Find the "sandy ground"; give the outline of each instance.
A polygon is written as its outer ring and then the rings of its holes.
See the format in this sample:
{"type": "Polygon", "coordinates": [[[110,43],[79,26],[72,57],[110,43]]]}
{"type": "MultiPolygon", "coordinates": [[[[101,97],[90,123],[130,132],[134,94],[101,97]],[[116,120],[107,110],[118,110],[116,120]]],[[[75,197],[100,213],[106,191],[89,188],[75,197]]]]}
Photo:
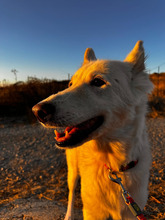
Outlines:
{"type": "MultiPolygon", "coordinates": [[[[20,120],[8,118],[4,118],[0,120],[0,220],[59,220],[64,219],[67,205],[67,198],[68,194],[67,183],[67,170],[65,158],[65,152],[54,147],[54,134],[52,130],[45,129],[38,124],[31,125],[27,124],[26,125],[20,120]]],[[[149,119],[147,122],[150,140],[152,146],[153,164],[151,172],[149,188],[150,192],[148,202],[145,208],[145,215],[150,219],[165,219],[165,119],[149,119]]],[[[75,219],[80,220],[82,219],[82,214],[81,210],[82,206],[80,196],[80,185],[76,191],[76,200],[75,204],[76,214],[75,219]]]]}

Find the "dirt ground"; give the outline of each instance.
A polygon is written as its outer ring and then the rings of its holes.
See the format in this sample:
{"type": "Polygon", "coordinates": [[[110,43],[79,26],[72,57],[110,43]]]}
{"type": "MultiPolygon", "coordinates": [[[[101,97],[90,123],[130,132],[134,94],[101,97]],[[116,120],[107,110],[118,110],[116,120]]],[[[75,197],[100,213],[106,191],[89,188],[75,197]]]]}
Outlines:
{"type": "MultiPolygon", "coordinates": [[[[65,158],[65,152],[54,147],[54,134],[52,130],[44,129],[41,125],[37,124],[30,125],[17,118],[0,118],[0,220],[59,220],[64,219],[67,205],[67,198],[68,194],[67,183],[67,170],[65,158]]],[[[148,219],[165,219],[165,119],[158,118],[156,119],[148,119],[147,122],[150,140],[152,147],[153,162],[152,165],[150,178],[149,189],[150,193],[148,202],[145,208],[145,214],[148,219]]],[[[82,219],[82,214],[81,210],[82,206],[80,196],[80,184],[76,191],[76,200],[75,204],[76,214],[75,219],[80,220],[82,219]]]]}

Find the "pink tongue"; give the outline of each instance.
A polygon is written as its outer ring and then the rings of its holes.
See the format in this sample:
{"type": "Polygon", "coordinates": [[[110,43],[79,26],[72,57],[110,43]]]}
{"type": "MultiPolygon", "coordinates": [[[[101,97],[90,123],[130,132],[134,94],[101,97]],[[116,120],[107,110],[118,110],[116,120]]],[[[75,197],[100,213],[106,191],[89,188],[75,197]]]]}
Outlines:
{"type": "Polygon", "coordinates": [[[73,133],[74,134],[75,133],[80,129],[76,127],[67,127],[65,130],[65,132],[60,133],[56,130],[54,131],[56,136],[55,139],[56,141],[61,142],[65,142],[65,141],[70,139],[73,133]]]}

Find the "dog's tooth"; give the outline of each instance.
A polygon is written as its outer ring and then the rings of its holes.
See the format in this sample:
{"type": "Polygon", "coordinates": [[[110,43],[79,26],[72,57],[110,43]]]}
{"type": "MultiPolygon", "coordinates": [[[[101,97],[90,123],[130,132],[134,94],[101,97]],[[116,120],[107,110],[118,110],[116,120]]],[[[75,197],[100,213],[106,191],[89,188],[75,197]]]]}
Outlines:
{"type": "Polygon", "coordinates": [[[54,132],[57,138],[58,134],[57,130],[54,130],[54,132]]]}
{"type": "Polygon", "coordinates": [[[70,136],[68,131],[66,129],[65,134],[65,138],[69,138],[70,136]]]}
{"type": "Polygon", "coordinates": [[[58,140],[58,133],[55,129],[54,131],[55,135],[54,139],[57,140],[58,140]]]}

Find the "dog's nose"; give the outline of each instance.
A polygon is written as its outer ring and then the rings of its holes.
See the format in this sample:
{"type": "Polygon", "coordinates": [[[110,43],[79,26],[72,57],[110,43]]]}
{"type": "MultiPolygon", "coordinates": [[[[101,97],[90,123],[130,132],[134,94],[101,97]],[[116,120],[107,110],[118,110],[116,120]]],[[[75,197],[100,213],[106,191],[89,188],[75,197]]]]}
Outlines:
{"type": "Polygon", "coordinates": [[[48,103],[39,103],[35,105],[32,109],[32,110],[34,114],[40,122],[45,123],[53,116],[55,112],[55,108],[52,104],[48,103]]]}

